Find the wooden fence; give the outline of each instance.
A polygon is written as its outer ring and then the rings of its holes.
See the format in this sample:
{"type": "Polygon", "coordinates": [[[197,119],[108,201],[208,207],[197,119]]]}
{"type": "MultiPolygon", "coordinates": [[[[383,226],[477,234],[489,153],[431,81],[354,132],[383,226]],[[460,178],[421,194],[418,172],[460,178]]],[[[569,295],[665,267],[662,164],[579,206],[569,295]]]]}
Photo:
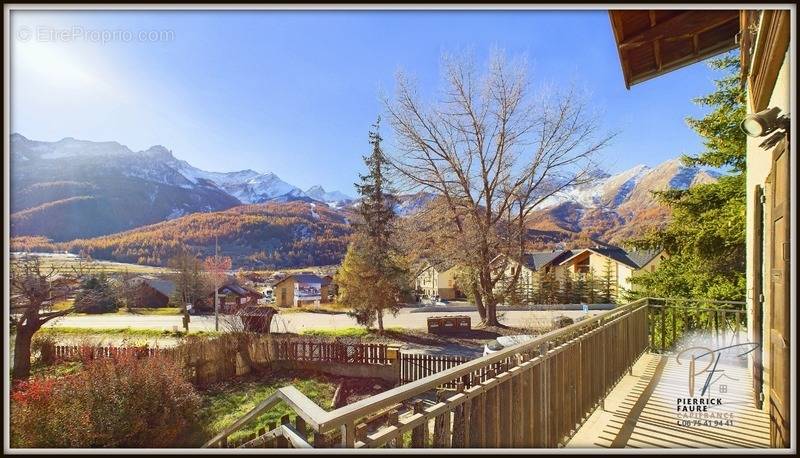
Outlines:
{"type": "Polygon", "coordinates": [[[143,346],[138,347],[102,346],[80,345],[45,345],[42,350],[43,358],[47,363],[51,363],[59,361],[81,361],[105,358],[124,357],[130,356],[139,358],[144,357],[148,357],[163,353],[165,349],[154,348],[143,346]]]}
{"type": "Polygon", "coordinates": [[[387,365],[393,363],[388,354],[388,344],[373,344],[351,343],[336,341],[329,342],[303,339],[276,339],[276,349],[275,360],[322,362],[341,363],[387,365]]]}
{"type": "Polygon", "coordinates": [[[298,448],[335,446],[349,448],[410,447],[414,448],[557,447],[567,440],[648,347],[648,301],[642,299],[528,341],[438,372],[329,412],[322,409],[292,386],[283,387],[205,444],[207,448],[223,446],[229,436],[279,404],[289,405],[294,412],[282,425],[250,440],[245,446],[263,446],[278,436],[284,437],[283,445],[298,448]],[[289,424],[302,417],[305,433],[289,424]]]}
{"type": "Polygon", "coordinates": [[[85,361],[129,355],[141,358],[159,354],[175,360],[189,371],[191,380],[198,386],[206,386],[257,370],[268,369],[271,365],[280,363],[281,367],[299,367],[348,374],[351,370],[358,374],[373,374],[379,378],[390,378],[396,383],[398,374],[393,370],[397,352],[385,344],[367,344],[325,340],[319,338],[274,336],[251,334],[226,334],[212,339],[195,337],[176,347],[166,348],[87,345],[56,345],[48,342],[41,347],[42,360],[46,365],[64,361],[85,361]]]}

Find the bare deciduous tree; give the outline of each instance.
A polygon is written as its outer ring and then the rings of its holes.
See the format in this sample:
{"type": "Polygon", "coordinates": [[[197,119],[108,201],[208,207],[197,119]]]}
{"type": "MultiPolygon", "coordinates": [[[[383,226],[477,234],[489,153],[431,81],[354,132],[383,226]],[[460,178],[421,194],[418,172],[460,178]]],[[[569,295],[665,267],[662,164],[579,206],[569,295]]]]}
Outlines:
{"type": "Polygon", "coordinates": [[[548,198],[586,181],[594,166],[591,159],[612,137],[598,133],[598,122],[575,91],[549,93],[542,97],[533,98],[523,64],[509,63],[499,52],[491,60],[487,70],[480,73],[469,58],[444,58],[444,88],[434,103],[426,104],[420,100],[413,84],[402,74],[398,76],[396,98],[385,102],[390,122],[395,131],[398,151],[392,159],[398,185],[411,192],[423,190],[434,193],[444,202],[452,246],[443,250],[470,272],[472,294],[485,326],[498,326],[496,307],[507,293],[516,287],[518,273],[509,281],[498,283],[510,259],[521,259],[524,254],[528,215],[548,198]],[[499,264],[492,261],[504,254],[499,264]]]}
{"type": "Polygon", "coordinates": [[[55,311],[45,311],[46,304],[50,301],[53,291],[52,281],[63,273],[56,267],[43,268],[38,257],[23,257],[17,260],[12,261],[10,271],[10,286],[11,292],[10,321],[15,331],[14,342],[14,363],[12,371],[12,379],[17,380],[27,379],[30,375],[31,355],[31,344],[34,334],[46,323],[56,318],[66,315],[71,312],[72,308],[55,311]]]}

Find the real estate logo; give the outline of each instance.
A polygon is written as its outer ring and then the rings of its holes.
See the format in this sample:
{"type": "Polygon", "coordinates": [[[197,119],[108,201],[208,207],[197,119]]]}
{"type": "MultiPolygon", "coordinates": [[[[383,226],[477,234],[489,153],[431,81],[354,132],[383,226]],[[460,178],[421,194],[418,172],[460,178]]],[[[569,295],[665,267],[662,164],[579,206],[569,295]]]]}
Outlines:
{"type": "Polygon", "coordinates": [[[677,424],[683,426],[734,426],[734,413],[721,408],[725,405],[724,398],[728,391],[725,380],[738,381],[735,377],[730,376],[720,363],[726,353],[739,352],[736,356],[740,359],[759,348],[758,344],[747,342],[714,349],[703,346],[695,346],[684,349],[675,356],[678,365],[688,364],[688,397],[676,397],[677,424]],[[698,381],[703,384],[698,387],[698,381]]]}

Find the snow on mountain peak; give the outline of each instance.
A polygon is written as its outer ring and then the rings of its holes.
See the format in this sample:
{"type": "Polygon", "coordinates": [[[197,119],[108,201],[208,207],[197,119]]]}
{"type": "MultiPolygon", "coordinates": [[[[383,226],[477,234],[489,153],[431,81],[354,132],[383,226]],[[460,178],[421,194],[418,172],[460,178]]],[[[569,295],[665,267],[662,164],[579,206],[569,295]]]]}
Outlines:
{"type": "Polygon", "coordinates": [[[684,189],[699,182],[712,181],[717,178],[712,171],[706,171],[696,167],[688,167],[678,158],[666,161],[652,168],[644,164],[640,164],[612,175],[596,171],[592,173],[588,182],[581,184],[549,198],[539,206],[540,209],[551,208],[567,202],[575,203],[582,207],[609,208],[616,208],[633,200],[642,202],[650,198],[650,190],[662,190],[668,188],[684,189]]]}
{"type": "Polygon", "coordinates": [[[353,201],[353,198],[339,191],[335,191],[327,192],[321,185],[315,185],[305,190],[305,195],[315,200],[327,203],[331,203],[338,204],[353,201]]]}

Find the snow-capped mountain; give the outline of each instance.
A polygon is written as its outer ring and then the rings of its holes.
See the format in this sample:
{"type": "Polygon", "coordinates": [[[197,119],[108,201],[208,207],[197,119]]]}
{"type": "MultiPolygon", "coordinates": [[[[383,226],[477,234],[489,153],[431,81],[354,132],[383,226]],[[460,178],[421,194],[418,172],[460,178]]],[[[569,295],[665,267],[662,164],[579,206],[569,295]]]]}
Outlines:
{"type": "Polygon", "coordinates": [[[272,173],[260,173],[250,169],[231,172],[219,172],[203,170],[175,157],[171,150],[159,144],[142,151],[135,151],[117,142],[96,142],[67,138],[54,142],[35,141],[18,134],[11,134],[12,199],[13,231],[16,235],[45,235],[61,240],[71,237],[95,236],[174,218],[196,212],[223,210],[241,204],[295,201],[317,201],[337,206],[353,200],[341,192],[327,192],[319,186],[310,187],[313,197],[272,173]],[[51,224],[43,224],[54,211],[59,215],[51,224]],[[68,227],[64,223],[64,218],[75,218],[68,227]]]}
{"type": "Polygon", "coordinates": [[[697,167],[686,167],[677,157],[651,168],[645,165],[639,165],[612,175],[601,171],[596,172],[584,183],[547,199],[535,208],[531,216],[531,226],[542,234],[543,241],[566,239],[582,236],[617,242],[632,235],[646,226],[662,224],[668,216],[668,211],[655,200],[652,192],[670,189],[686,189],[692,186],[716,181],[721,176],[718,172],[697,167]]]}
{"type": "Polygon", "coordinates": [[[324,202],[336,207],[346,205],[353,202],[353,198],[339,191],[335,191],[327,192],[322,186],[316,185],[309,188],[305,191],[305,195],[317,201],[324,202]]]}
{"type": "Polygon", "coordinates": [[[720,175],[716,172],[695,167],[688,167],[683,165],[678,158],[667,161],[653,168],[646,165],[641,164],[613,175],[598,170],[584,183],[552,197],[541,203],[539,209],[549,208],[570,202],[585,207],[616,208],[630,203],[645,204],[652,202],[650,191],[659,191],[667,189],[685,189],[699,183],[715,181],[720,175]]]}

